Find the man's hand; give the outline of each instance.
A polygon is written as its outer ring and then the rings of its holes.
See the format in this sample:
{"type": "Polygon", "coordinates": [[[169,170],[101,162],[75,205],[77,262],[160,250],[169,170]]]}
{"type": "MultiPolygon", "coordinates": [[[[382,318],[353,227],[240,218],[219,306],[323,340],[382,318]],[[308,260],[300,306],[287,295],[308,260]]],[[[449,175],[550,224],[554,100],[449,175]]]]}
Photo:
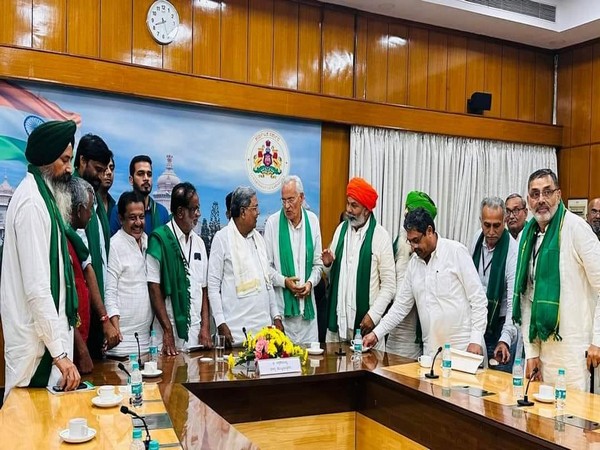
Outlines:
{"type": "Polygon", "coordinates": [[[377,336],[373,332],[369,332],[363,339],[363,348],[368,347],[373,347],[377,344],[378,340],[377,336]]]}
{"type": "Polygon", "coordinates": [[[55,362],[56,367],[59,369],[62,375],[61,387],[66,391],[75,390],[79,385],[81,381],[81,377],[76,367],[71,360],[67,356],[55,362]]]}
{"type": "Polygon", "coordinates": [[[230,330],[227,324],[225,323],[224,323],[218,326],[218,333],[219,335],[223,335],[225,338],[225,348],[227,349],[231,349],[233,345],[234,341],[230,330]]]}
{"type": "Polygon", "coordinates": [[[214,346],[213,345],[212,339],[210,333],[210,329],[209,324],[206,324],[206,326],[203,322],[201,325],[201,329],[199,335],[199,343],[204,346],[205,349],[210,349],[214,346]]]}
{"type": "Polygon", "coordinates": [[[305,298],[311,294],[312,288],[312,283],[308,280],[303,286],[299,286],[299,292],[297,296],[297,297],[302,299],[305,298]]]}
{"type": "Polygon", "coordinates": [[[593,365],[593,367],[597,367],[600,363],[600,347],[598,347],[594,345],[590,345],[587,352],[587,364],[588,370],[591,365],[593,365]]]}
{"type": "Polygon", "coordinates": [[[473,343],[470,343],[467,348],[466,351],[470,353],[481,355],[483,355],[483,353],[481,345],[473,343]]]}
{"type": "Polygon", "coordinates": [[[282,332],[284,332],[284,327],[281,319],[278,318],[273,321],[275,327],[282,332]]]}
{"type": "Polygon", "coordinates": [[[78,352],[76,360],[77,361],[76,365],[78,369],[81,374],[90,374],[93,370],[93,362],[88,352],[87,348],[86,348],[78,352]]]}
{"type": "Polygon", "coordinates": [[[118,345],[122,341],[122,337],[117,329],[113,325],[110,321],[106,321],[102,323],[103,332],[105,339],[107,343],[107,350],[112,348],[118,345]]]}
{"type": "Polygon", "coordinates": [[[286,288],[289,290],[297,297],[299,290],[298,286],[299,278],[297,277],[286,277],[284,283],[286,288]]]}
{"type": "Polygon", "coordinates": [[[330,267],[333,262],[335,258],[335,256],[333,252],[328,248],[324,249],[321,255],[322,260],[325,267],[330,267]]]}
{"type": "Polygon", "coordinates": [[[162,354],[166,356],[175,356],[179,353],[176,348],[174,338],[172,331],[170,332],[163,332],[163,341],[162,354]]]}
{"type": "Polygon", "coordinates": [[[525,376],[532,381],[538,381],[543,382],[542,373],[542,364],[540,359],[538,357],[534,358],[531,358],[527,360],[525,376]],[[533,369],[537,367],[539,371],[532,376],[533,369]]]}
{"type": "Polygon", "coordinates": [[[361,334],[364,336],[368,334],[374,329],[375,325],[367,312],[360,323],[361,334]]]}
{"type": "Polygon", "coordinates": [[[501,341],[499,341],[494,351],[494,357],[499,363],[503,364],[507,364],[510,360],[510,351],[508,346],[505,342],[501,341]]]}

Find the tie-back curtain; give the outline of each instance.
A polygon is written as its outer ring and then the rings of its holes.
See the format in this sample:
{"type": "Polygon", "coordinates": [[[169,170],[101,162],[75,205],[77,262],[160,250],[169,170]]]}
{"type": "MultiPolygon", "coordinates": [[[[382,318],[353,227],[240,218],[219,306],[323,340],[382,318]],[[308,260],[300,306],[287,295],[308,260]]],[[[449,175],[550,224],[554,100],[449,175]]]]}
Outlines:
{"type": "Polygon", "coordinates": [[[557,172],[556,150],[552,147],[407,132],[395,130],[354,126],[351,131],[349,176],[361,176],[373,185],[379,194],[379,199],[373,214],[395,240],[402,225],[406,194],[414,189],[428,193],[438,207],[438,214],[435,220],[436,228],[443,237],[457,240],[468,246],[479,227],[480,203],[485,196],[498,196],[503,199],[515,192],[526,197],[528,176],[534,171],[541,168],[550,168],[557,172]]]}

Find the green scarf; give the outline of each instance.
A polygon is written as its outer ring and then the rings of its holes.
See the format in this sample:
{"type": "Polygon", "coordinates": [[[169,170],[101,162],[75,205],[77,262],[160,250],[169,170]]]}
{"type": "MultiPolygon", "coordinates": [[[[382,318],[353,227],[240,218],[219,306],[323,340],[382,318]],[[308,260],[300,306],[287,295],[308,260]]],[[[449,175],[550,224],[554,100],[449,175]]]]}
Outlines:
{"type": "MultiPolygon", "coordinates": [[[[562,340],[559,334],[559,316],[560,282],[559,270],[560,254],[560,234],[566,211],[563,202],[561,201],[555,214],[547,226],[545,236],[540,247],[536,258],[534,292],[529,333],[529,340],[533,341],[538,338],[545,342],[551,335],[556,340],[562,340]]],[[[526,291],[528,278],[529,264],[536,243],[539,227],[536,221],[532,219],[526,224],[520,241],[513,304],[513,319],[515,323],[521,324],[521,295],[526,291]]]]}
{"type": "MultiPolygon", "coordinates": [[[[488,301],[487,332],[494,330],[498,322],[500,314],[500,303],[506,291],[506,275],[505,277],[506,262],[510,240],[511,238],[507,229],[505,229],[497,243],[493,252],[486,294],[488,301]]],[[[476,244],[472,258],[477,270],[479,270],[479,266],[483,243],[484,235],[481,233],[476,244]]]]}
{"type": "Polygon", "coordinates": [[[179,243],[174,233],[168,225],[163,225],[154,230],[150,236],[148,243],[147,253],[159,261],[160,265],[161,279],[161,287],[162,291],[165,296],[170,296],[173,312],[177,334],[181,339],[188,341],[188,332],[191,321],[190,314],[190,284],[188,268],[179,243]]]}
{"type": "Polygon", "coordinates": [[[68,239],[75,250],[77,256],[81,262],[85,261],[89,256],[89,251],[82,239],[76,231],[68,224],[66,227],[65,233],[68,239]]]}
{"type": "MultiPolygon", "coordinates": [[[[279,255],[282,274],[286,277],[295,277],[295,268],[289,230],[288,221],[284,213],[283,209],[281,209],[279,221],[279,255]]],[[[314,246],[312,238],[312,231],[306,211],[302,208],[304,217],[305,239],[306,254],[305,269],[305,277],[309,277],[312,271],[312,267],[314,255],[314,246]]],[[[283,288],[284,300],[284,316],[289,317],[300,316],[299,301],[290,290],[285,287],[283,288]]],[[[305,299],[304,320],[313,320],[315,316],[312,300],[310,293],[305,299]]]]}
{"type": "MultiPolygon", "coordinates": [[[[356,298],[357,308],[354,326],[354,329],[358,329],[362,319],[367,313],[369,309],[372,247],[372,241],[376,223],[375,218],[371,215],[367,232],[359,253],[359,261],[357,270],[356,289],[356,298]]],[[[332,332],[338,332],[337,315],[338,289],[341,262],[343,257],[344,243],[345,238],[348,227],[347,219],[342,225],[335,252],[335,258],[331,270],[331,281],[329,290],[330,306],[329,304],[328,329],[332,332]]]]}
{"type": "MultiPolygon", "coordinates": [[[[29,164],[28,171],[34,177],[38,190],[43,199],[49,213],[51,228],[49,264],[50,262],[50,280],[51,292],[57,312],[59,311],[60,285],[59,253],[62,256],[65,286],[65,311],[69,326],[75,326],[77,322],[77,316],[78,302],[72,266],[70,262],[70,258],[65,230],[65,225],[56,205],[53,195],[43,179],[39,167],[29,164]]],[[[30,382],[30,387],[45,387],[49,381],[52,363],[52,357],[47,348],[30,382]]]]}
{"type": "Polygon", "coordinates": [[[148,208],[150,209],[151,213],[151,220],[152,230],[156,229],[162,225],[156,204],[156,202],[150,197],[148,197],[148,208]]]}

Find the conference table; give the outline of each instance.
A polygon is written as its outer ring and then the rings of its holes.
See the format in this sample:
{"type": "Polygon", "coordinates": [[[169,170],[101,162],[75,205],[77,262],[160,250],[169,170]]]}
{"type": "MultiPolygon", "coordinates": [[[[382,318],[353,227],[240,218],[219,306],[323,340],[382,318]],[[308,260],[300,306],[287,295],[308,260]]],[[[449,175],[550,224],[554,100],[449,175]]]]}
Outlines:
{"type": "MultiPolygon", "coordinates": [[[[230,371],[225,362],[215,362],[211,350],[160,358],[159,363],[162,375],[144,380],[144,404],[136,412],[149,420],[152,438],[158,440],[162,448],[198,449],[313,448],[321,450],[331,448],[405,448],[410,449],[437,448],[600,449],[600,398],[583,392],[568,391],[565,411],[557,412],[553,404],[536,402],[530,407],[518,407],[512,393],[511,374],[482,369],[475,375],[453,371],[450,379],[428,379],[423,376],[429,371],[411,360],[372,350],[358,357],[345,345],[323,344],[324,355],[310,356],[299,375],[276,377],[261,377],[247,367],[237,367],[230,371]]],[[[44,389],[15,389],[10,393],[0,413],[0,448],[91,449],[104,448],[127,449],[131,440],[133,418],[119,412],[119,408],[98,408],[90,403],[96,391],[89,391],[55,395],[44,389]],[[98,433],[90,442],[79,444],[67,444],[58,435],[73,417],[84,417],[98,433]]],[[[92,374],[82,377],[96,385],[125,386],[127,375],[118,368],[118,362],[108,359],[96,363],[92,374]]],[[[531,382],[530,395],[538,391],[538,383],[531,382]]]]}

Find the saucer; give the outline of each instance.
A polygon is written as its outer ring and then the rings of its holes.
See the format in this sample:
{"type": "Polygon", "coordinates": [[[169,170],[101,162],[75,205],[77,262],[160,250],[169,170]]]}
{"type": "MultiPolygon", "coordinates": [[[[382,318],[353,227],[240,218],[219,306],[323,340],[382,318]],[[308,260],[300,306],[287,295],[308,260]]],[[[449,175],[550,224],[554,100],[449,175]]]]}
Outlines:
{"type": "Polygon", "coordinates": [[[162,374],[162,370],[158,369],[156,371],[152,372],[145,371],[141,371],[142,376],[144,377],[148,377],[153,378],[151,377],[156,377],[162,374]]]}
{"type": "Polygon", "coordinates": [[[114,395],[111,397],[107,399],[103,399],[103,398],[99,396],[95,397],[91,400],[94,405],[98,407],[105,408],[113,407],[118,405],[122,402],[123,398],[123,395],[118,394],[120,395],[114,395]]]}
{"type": "Polygon", "coordinates": [[[307,351],[309,355],[320,355],[324,353],[324,349],[320,348],[312,349],[314,348],[307,348],[307,351]]]}
{"type": "MultiPolygon", "coordinates": [[[[370,347],[366,346],[368,347],[363,347],[361,353],[364,353],[369,351],[373,347],[370,347]]],[[[351,347],[351,349],[354,353],[354,347],[351,347]]]]}
{"type": "Polygon", "coordinates": [[[207,357],[201,357],[199,360],[202,362],[212,362],[213,360],[213,358],[207,357]]]}
{"type": "Polygon", "coordinates": [[[554,397],[544,397],[539,395],[539,393],[534,393],[533,395],[534,399],[540,402],[545,403],[554,403],[555,399],[554,397]]]}
{"type": "Polygon", "coordinates": [[[86,442],[94,438],[96,434],[96,430],[94,428],[88,427],[88,432],[87,436],[79,437],[75,438],[75,437],[71,438],[69,435],[69,428],[65,429],[59,432],[59,436],[67,443],[81,443],[86,442]]]}

